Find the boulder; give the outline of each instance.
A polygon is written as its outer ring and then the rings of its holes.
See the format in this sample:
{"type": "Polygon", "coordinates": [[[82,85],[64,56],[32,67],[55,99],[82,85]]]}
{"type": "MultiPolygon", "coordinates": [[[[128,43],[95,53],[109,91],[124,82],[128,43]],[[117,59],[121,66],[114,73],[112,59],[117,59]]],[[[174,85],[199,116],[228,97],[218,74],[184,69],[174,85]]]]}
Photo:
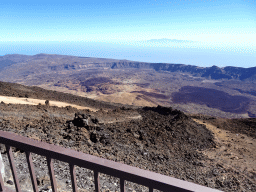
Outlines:
{"type": "Polygon", "coordinates": [[[98,124],[99,122],[99,120],[95,117],[90,116],[92,115],[80,113],[75,113],[75,117],[73,121],[72,122],[75,126],[80,127],[85,127],[94,126],[98,124]]]}

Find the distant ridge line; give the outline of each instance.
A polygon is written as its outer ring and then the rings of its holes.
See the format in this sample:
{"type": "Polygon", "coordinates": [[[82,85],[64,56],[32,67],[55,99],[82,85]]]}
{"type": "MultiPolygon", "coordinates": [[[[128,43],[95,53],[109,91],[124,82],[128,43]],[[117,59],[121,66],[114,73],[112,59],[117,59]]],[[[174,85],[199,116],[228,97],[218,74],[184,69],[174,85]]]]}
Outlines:
{"type": "Polygon", "coordinates": [[[122,60],[106,58],[84,57],[64,55],[48,54],[40,53],[32,56],[16,54],[10,55],[0,56],[0,64],[5,60],[9,60],[18,63],[20,61],[24,62],[29,59],[29,60],[33,59],[38,59],[38,57],[49,57],[52,59],[60,57],[71,58],[85,59],[85,61],[80,61],[76,63],[78,65],[82,63],[86,63],[90,58],[90,62],[104,65],[113,69],[123,69],[127,68],[142,69],[152,69],[159,72],[163,71],[174,72],[178,72],[189,73],[193,76],[198,77],[203,77],[216,80],[222,79],[247,80],[247,79],[252,80],[256,80],[256,67],[252,67],[248,68],[228,66],[226,67],[220,68],[214,65],[211,67],[201,67],[193,65],[184,64],[164,63],[154,63],[134,61],[126,60],[122,60]]]}

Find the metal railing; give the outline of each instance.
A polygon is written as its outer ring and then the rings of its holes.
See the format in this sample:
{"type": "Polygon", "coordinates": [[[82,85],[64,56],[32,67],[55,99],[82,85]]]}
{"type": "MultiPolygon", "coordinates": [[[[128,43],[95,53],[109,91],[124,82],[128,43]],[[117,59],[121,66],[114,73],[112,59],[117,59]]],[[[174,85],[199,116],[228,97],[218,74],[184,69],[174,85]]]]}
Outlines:
{"type": "MultiPolygon", "coordinates": [[[[161,191],[168,192],[174,191],[181,192],[195,191],[202,192],[211,192],[219,190],[213,189],[189,182],[170,177],[123,164],[101,158],[73,150],[50,144],[34,140],[8,132],[0,131],[0,143],[5,144],[11,168],[16,189],[17,192],[21,191],[14,162],[11,146],[25,151],[33,188],[35,192],[39,192],[38,188],[33,164],[31,154],[32,153],[38,154],[46,157],[53,192],[57,192],[57,183],[54,175],[53,160],[54,159],[69,163],[73,191],[78,192],[76,180],[75,166],[78,166],[89,169],[94,171],[94,175],[95,192],[100,192],[99,172],[101,173],[116,177],[120,179],[120,184],[121,192],[125,192],[125,181],[136,183],[145,186],[149,188],[149,192],[153,192],[153,189],[157,189],[161,191]]],[[[7,188],[5,188],[1,173],[0,174],[0,191],[7,191],[7,188]]]]}

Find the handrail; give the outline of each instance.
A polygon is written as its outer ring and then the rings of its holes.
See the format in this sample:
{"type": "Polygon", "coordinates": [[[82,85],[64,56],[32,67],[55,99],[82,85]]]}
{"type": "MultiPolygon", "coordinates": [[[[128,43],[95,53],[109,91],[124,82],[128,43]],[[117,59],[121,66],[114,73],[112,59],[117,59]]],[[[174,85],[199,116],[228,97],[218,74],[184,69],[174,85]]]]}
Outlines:
{"type": "MultiPolygon", "coordinates": [[[[73,192],[78,192],[77,188],[75,170],[75,166],[79,166],[85,168],[90,169],[94,171],[95,191],[100,192],[99,177],[99,173],[102,173],[116,177],[120,179],[121,192],[125,192],[125,181],[128,181],[143,185],[149,188],[149,192],[153,192],[153,189],[157,189],[161,191],[168,192],[172,191],[183,192],[195,191],[198,192],[213,192],[218,190],[210,188],[182,180],[141,169],[124,164],[101,158],[73,150],[31,139],[13,133],[2,131],[0,131],[0,143],[5,144],[6,146],[17,192],[21,192],[18,181],[13,159],[11,147],[10,146],[20,149],[26,152],[26,155],[34,191],[38,192],[38,189],[35,177],[35,173],[31,156],[31,152],[44,156],[46,156],[49,170],[52,188],[53,192],[57,192],[57,187],[54,173],[52,160],[54,159],[69,163],[72,183],[73,192]]],[[[0,191],[4,191],[2,176],[0,172],[0,191]]]]}

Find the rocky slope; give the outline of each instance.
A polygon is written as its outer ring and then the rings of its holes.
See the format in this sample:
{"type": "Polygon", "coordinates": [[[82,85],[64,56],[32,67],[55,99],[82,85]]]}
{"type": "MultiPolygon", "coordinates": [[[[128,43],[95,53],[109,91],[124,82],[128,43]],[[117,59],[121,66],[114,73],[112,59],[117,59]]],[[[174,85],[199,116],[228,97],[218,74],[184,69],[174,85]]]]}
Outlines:
{"type": "Polygon", "coordinates": [[[103,108],[107,108],[112,109],[122,105],[115,104],[105,102],[101,102],[91,99],[83,97],[76,96],[71,94],[63,93],[49,90],[43,89],[39,87],[32,87],[24,86],[19,84],[3,82],[0,82],[0,95],[3,96],[19,97],[24,98],[28,98],[41,99],[58,101],[65,102],[82,106],[97,108],[98,109],[103,108]]]}
{"type": "MultiPolygon", "coordinates": [[[[203,125],[197,123],[180,111],[162,107],[148,107],[137,109],[130,109],[125,107],[107,111],[101,110],[94,112],[88,110],[80,111],[71,107],[61,108],[42,105],[34,106],[0,104],[0,126],[1,130],[9,131],[38,140],[74,149],[86,153],[105,158],[152,171],[225,191],[256,191],[254,169],[247,174],[239,172],[232,164],[226,165],[225,162],[215,161],[217,155],[209,157],[205,151],[218,151],[221,144],[216,141],[213,133],[203,125]],[[88,124],[84,121],[88,120],[88,124]]],[[[38,182],[41,190],[48,190],[50,186],[46,166],[40,166],[44,161],[43,157],[34,156],[38,182]]],[[[70,179],[68,175],[68,167],[63,163],[55,164],[57,176],[59,183],[59,187],[63,189],[70,189],[70,179]]],[[[93,186],[92,172],[78,168],[77,173],[79,182],[78,186],[83,190],[91,191],[93,186]]],[[[24,187],[28,188],[27,168],[22,151],[16,150],[16,157],[22,157],[17,162],[20,180],[24,187]]],[[[102,175],[102,183],[103,189],[117,190],[119,184],[118,180],[102,175]],[[109,185],[110,180],[115,185],[109,185]]],[[[138,191],[144,191],[143,189],[128,182],[126,187],[138,191]]],[[[2,155],[6,161],[4,148],[2,148],[2,155]]],[[[11,176],[5,180],[11,183],[11,176]]],[[[6,176],[10,175],[7,170],[6,176]]]]}

